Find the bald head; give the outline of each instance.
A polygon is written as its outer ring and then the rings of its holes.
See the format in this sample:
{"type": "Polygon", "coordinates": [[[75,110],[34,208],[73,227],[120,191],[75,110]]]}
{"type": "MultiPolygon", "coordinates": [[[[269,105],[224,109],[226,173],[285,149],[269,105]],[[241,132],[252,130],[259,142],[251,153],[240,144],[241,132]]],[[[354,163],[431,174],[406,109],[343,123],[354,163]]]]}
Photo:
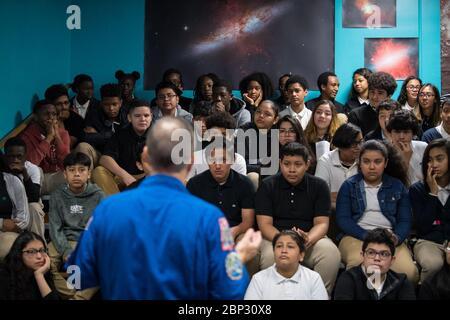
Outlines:
{"type": "Polygon", "coordinates": [[[192,161],[193,139],[193,132],[192,125],[188,122],[181,118],[169,117],[163,117],[152,126],[148,134],[146,143],[149,163],[154,170],[174,173],[179,172],[186,168],[192,161]]]}

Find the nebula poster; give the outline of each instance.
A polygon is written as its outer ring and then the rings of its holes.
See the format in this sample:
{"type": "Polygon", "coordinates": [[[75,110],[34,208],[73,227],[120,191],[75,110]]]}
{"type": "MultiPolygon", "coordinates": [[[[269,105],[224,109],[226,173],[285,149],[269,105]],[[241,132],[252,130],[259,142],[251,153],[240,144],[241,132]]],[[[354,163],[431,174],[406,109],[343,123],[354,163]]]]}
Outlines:
{"type": "Polygon", "coordinates": [[[389,28],[396,27],[396,0],[343,0],[343,19],[342,24],[344,28],[389,28]]]}
{"type": "Polygon", "coordinates": [[[240,80],[246,75],[255,71],[262,71],[268,74],[276,86],[279,75],[290,73],[303,75],[314,90],[318,74],[328,70],[334,71],[334,0],[311,1],[307,0],[256,0],[252,1],[232,0],[193,0],[180,2],[175,1],[146,0],[145,43],[145,89],[152,89],[161,79],[163,71],[171,67],[179,69],[183,73],[184,89],[192,89],[198,76],[205,73],[211,72],[228,81],[236,88],[240,80]]]}
{"type": "Polygon", "coordinates": [[[373,71],[383,71],[392,74],[396,80],[402,80],[411,75],[418,75],[418,38],[366,38],[365,41],[364,51],[365,59],[365,67],[370,69],[373,71]]]}

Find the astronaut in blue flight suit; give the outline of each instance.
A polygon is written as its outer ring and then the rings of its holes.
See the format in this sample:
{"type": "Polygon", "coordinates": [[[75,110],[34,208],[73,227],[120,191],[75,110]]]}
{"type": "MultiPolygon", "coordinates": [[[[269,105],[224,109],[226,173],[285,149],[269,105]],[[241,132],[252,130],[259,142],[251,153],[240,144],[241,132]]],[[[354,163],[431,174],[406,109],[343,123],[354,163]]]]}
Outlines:
{"type": "MultiPolygon", "coordinates": [[[[171,134],[179,129],[193,137],[191,125],[183,120],[176,118],[163,118],[154,125],[148,135],[144,156],[155,174],[146,178],[138,188],[109,197],[98,206],[65,267],[72,265],[78,266],[82,289],[99,286],[104,299],[242,299],[248,284],[248,275],[243,264],[255,255],[261,241],[261,234],[250,229],[235,249],[227,220],[219,209],[189,194],[183,184],[192,164],[173,164],[172,151],[179,143],[178,139],[172,142],[171,134]]],[[[187,158],[192,160],[192,152],[186,152],[187,158]]]]}

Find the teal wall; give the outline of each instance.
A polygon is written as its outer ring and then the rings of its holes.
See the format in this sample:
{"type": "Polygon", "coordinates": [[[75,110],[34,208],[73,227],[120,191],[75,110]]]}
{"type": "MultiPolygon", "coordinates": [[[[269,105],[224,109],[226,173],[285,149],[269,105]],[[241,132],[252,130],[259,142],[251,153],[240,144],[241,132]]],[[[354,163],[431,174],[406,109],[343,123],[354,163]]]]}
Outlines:
{"type": "Polygon", "coordinates": [[[1,100],[0,111],[0,138],[6,134],[31,113],[32,106],[38,97],[41,98],[46,87],[51,83],[68,81],[70,73],[70,40],[69,31],[66,27],[66,11],[69,1],[63,0],[20,0],[1,0],[0,5],[0,96],[1,100]]]}
{"type": "MultiPolygon", "coordinates": [[[[115,82],[114,73],[118,68],[128,72],[135,70],[144,72],[144,34],[145,0],[131,0],[127,1],[111,0],[24,0],[20,1],[2,0],[0,4],[0,65],[1,75],[0,96],[2,100],[0,111],[0,136],[4,136],[24,117],[29,114],[32,103],[37,96],[42,97],[46,87],[52,83],[69,82],[77,73],[88,73],[94,77],[97,94],[101,84],[108,82],[115,82]],[[66,7],[71,4],[79,5],[81,9],[81,30],[69,31],[66,27],[66,7]]],[[[339,101],[345,102],[351,85],[351,76],[354,70],[364,65],[364,37],[419,37],[419,75],[424,81],[435,83],[440,89],[440,7],[439,0],[397,0],[397,27],[378,29],[342,29],[342,0],[336,0],[335,33],[335,70],[341,81],[341,89],[338,96],[339,101]]],[[[153,91],[143,91],[143,79],[137,82],[137,96],[149,99],[153,97],[153,91]]],[[[318,92],[311,92],[309,98],[316,96],[318,92]]]]}

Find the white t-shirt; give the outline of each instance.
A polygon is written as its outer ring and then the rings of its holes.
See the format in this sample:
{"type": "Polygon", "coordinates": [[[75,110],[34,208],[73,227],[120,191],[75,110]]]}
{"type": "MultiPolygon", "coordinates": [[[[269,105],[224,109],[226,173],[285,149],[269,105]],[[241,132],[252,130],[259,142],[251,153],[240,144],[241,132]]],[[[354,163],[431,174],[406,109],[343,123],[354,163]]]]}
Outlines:
{"type": "Polygon", "coordinates": [[[315,176],[321,178],[326,181],[330,189],[330,192],[338,192],[343,182],[347,179],[357,174],[358,172],[358,167],[356,162],[349,168],[344,167],[341,162],[339,157],[339,153],[338,149],[336,149],[331,151],[324,154],[318,161],[316,169],[315,176]]]}
{"type": "Polygon", "coordinates": [[[244,300],[328,300],[328,295],[323,282],[319,274],[316,272],[300,265],[296,273],[290,278],[286,278],[278,273],[274,264],[270,267],[259,272],[254,275],[247,289],[244,300]]]}
{"type": "Polygon", "coordinates": [[[372,230],[376,228],[392,229],[391,222],[385,217],[381,211],[379,204],[377,195],[380,188],[381,184],[375,187],[369,185],[364,182],[365,191],[366,197],[366,207],[363,215],[358,222],[358,225],[365,230],[372,230]]]}
{"type": "MultiPolygon", "coordinates": [[[[41,172],[38,166],[28,161],[25,161],[24,166],[26,168],[27,172],[30,177],[31,181],[35,184],[41,184],[41,172]]],[[[21,174],[17,176],[23,181],[23,175],[21,174]]]]}
{"type": "MultiPolygon", "coordinates": [[[[209,168],[206,157],[205,150],[207,149],[205,149],[194,152],[194,164],[191,170],[188,175],[187,180],[188,180],[197,175],[205,171],[209,170],[209,168]]],[[[231,165],[231,169],[243,175],[247,175],[247,171],[246,162],[243,156],[235,152],[235,162],[231,165]]]]}

